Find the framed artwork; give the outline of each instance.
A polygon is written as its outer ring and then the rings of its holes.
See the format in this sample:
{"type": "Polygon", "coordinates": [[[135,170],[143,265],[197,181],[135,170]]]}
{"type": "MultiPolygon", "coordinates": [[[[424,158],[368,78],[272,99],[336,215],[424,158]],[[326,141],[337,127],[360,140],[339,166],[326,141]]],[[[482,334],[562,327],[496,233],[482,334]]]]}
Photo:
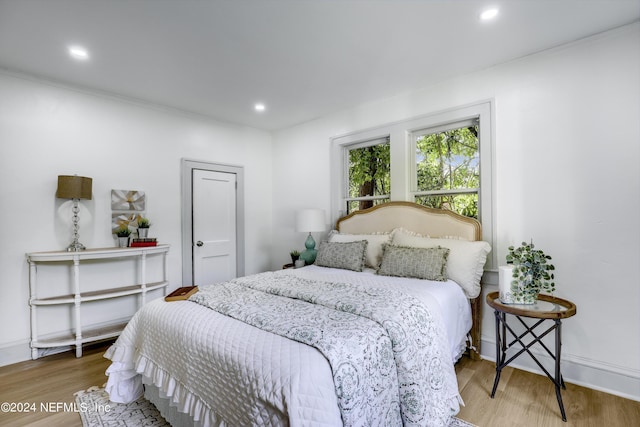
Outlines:
{"type": "Polygon", "coordinates": [[[145,192],[133,190],[111,190],[111,205],[112,211],[144,211],[146,202],[145,192]]]}
{"type": "Polygon", "coordinates": [[[111,232],[114,233],[121,227],[125,224],[131,231],[135,231],[136,227],[137,227],[138,215],[133,213],[111,213],[111,232]]]}
{"type": "Polygon", "coordinates": [[[141,213],[112,213],[112,233],[116,233],[119,228],[124,225],[128,227],[130,231],[135,232],[138,226],[138,219],[143,216],[141,213]]]}
{"type": "Polygon", "coordinates": [[[111,227],[112,233],[116,233],[117,230],[125,224],[131,232],[135,232],[138,227],[138,220],[145,215],[144,211],[146,207],[146,199],[145,192],[134,190],[117,190],[111,189],[112,222],[111,227]]]}

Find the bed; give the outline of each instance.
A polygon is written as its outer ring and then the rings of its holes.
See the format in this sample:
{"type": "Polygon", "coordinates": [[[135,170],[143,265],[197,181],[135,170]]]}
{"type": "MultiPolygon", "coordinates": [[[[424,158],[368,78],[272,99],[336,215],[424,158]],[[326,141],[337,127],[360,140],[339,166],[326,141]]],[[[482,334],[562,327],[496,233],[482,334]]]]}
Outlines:
{"type": "Polygon", "coordinates": [[[471,342],[478,346],[480,276],[490,246],[481,239],[480,223],[448,211],[434,210],[411,203],[391,202],[343,217],[319,247],[316,265],[257,274],[203,287],[187,301],[152,301],[140,309],[105,355],[111,362],[106,389],[112,401],[127,403],[144,394],[172,425],[233,426],[351,426],[398,425],[447,426],[462,404],[453,365],[471,342]]]}

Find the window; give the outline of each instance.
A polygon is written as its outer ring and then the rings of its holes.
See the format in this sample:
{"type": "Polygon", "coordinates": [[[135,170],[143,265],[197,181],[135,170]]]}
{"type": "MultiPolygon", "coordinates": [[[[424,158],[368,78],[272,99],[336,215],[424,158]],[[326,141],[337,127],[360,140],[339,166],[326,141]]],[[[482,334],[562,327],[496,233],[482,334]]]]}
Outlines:
{"type": "MultiPolygon", "coordinates": [[[[491,100],[477,103],[385,125],[332,138],[331,167],[332,221],[351,212],[389,201],[411,201],[435,208],[448,208],[458,213],[478,219],[482,223],[483,240],[494,243],[492,211],[493,201],[492,148],[493,144],[492,117],[493,104],[491,100]]],[[[496,251],[493,251],[487,266],[497,265],[496,251]]]]}
{"type": "Polygon", "coordinates": [[[413,132],[411,140],[415,152],[413,194],[416,203],[435,208],[445,208],[469,217],[478,218],[478,203],[480,183],[480,162],[478,133],[479,129],[478,121],[474,119],[429,129],[418,132],[413,132]]]}
{"type": "Polygon", "coordinates": [[[381,140],[368,141],[351,145],[345,147],[347,173],[346,209],[347,213],[368,208],[389,200],[390,186],[390,146],[388,137],[381,140]]]}

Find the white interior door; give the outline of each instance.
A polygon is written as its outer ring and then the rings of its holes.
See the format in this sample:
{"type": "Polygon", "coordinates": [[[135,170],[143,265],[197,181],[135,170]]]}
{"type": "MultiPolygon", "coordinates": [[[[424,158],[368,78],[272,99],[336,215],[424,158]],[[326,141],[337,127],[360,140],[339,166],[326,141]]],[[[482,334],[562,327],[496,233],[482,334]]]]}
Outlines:
{"type": "Polygon", "coordinates": [[[193,284],[202,285],[224,281],[234,278],[237,271],[236,248],[236,174],[232,173],[194,169],[192,179],[193,230],[192,235],[193,261],[193,284]]]}

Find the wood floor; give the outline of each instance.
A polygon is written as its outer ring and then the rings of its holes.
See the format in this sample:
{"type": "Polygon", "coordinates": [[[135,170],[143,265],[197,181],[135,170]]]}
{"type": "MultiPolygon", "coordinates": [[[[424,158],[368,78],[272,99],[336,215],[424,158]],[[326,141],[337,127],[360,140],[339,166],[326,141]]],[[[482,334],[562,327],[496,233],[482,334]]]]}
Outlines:
{"type": "Polygon", "coordinates": [[[460,392],[465,403],[457,417],[481,427],[505,426],[512,427],[524,426],[547,427],[621,427],[640,426],[640,402],[627,399],[568,383],[562,393],[562,397],[568,421],[563,423],[556,398],[554,385],[547,377],[508,367],[503,369],[495,398],[490,398],[495,375],[495,363],[487,361],[472,361],[465,357],[456,366],[456,370],[460,392]]]}
{"type": "Polygon", "coordinates": [[[110,361],[101,357],[110,343],[103,343],[84,348],[83,357],[79,359],[75,357],[75,350],[46,357],[33,361],[28,361],[8,366],[0,367],[0,402],[36,404],[36,410],[20,413],[12,413],[0,412],[0,426],[44,426],[48,427],[67,426],[82,426],[79,414],[74,412],[65,412],[63,408],[58,412],[55,411],[57,403],[74,403],[73,393],[83,390],[95,385],[103,385],[106,381],[105,370],[109,365],[110,361]],[[42,411],[40,407],[41,402],[47,405],[52,404],[50,412],[42,411]]]}
{"type": "MultiPolygon", "coordinates": [[[[457,417],[481,427],[515,427],[519,426],[552,427],[614,427],[640,426],[640,403],[571,384],[562,393],[568,421],[562,422],[552,383],[545,377],[510,368],[504,368],[499,387],[494,400],[489,396],[493,383],[495,368],[493,363],[488,361],[472,361],[465,357],[455,366],[461,394],[466,406],[462,407],[457,417]]],[[[10,402],[36,404],[37,410],[24,413],[10,413],[0,412],[0,426],[44,426],[48,427],[65,426],[81,426],[79,414],[71,412],[47,412],[41,410],[40,404],[54,402],[53,410],[58,402],[73,403],[73,393],[97,385],[103,385],[106,381],[105,371],[110,362],[102,356],[109,343],[86,348],[83,357],[77,360],[73,351],[0,368],[0,402],[10,402]]]]}

